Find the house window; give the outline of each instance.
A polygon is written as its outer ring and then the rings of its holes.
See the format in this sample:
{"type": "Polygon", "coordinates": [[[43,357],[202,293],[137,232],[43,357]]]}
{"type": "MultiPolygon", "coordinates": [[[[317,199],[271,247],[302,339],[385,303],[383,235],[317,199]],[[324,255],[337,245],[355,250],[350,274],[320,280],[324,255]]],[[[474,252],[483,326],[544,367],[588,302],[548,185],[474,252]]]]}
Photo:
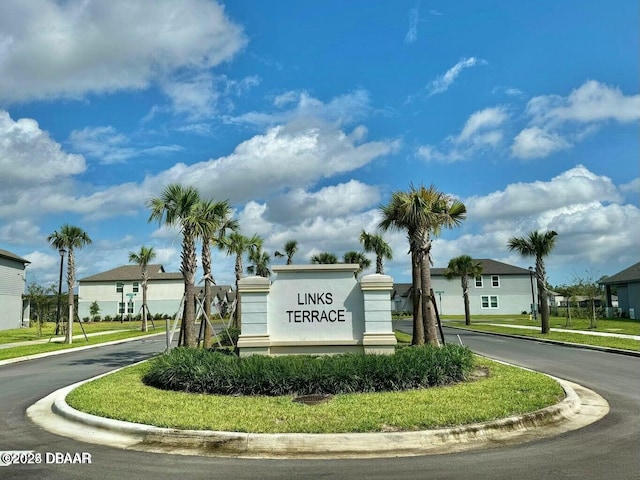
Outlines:
{"type": "Polygon", "coordinates": [[[481,276],[476,276],[475,279],[475,287],[478,288],[482,288],[483,286],[483,277],[481,276]]]}
{"type": "Polygon", "coordinates": [[[492,295],[490,296],[482,296],[481,299],[481,305],[483,309],[497,309],[498,307],[498,296],[492,295]]]}
{"type": "Polygon", "coordinates": [[[138,293],[139,291],[139,282],[133,282],[133,293],[138,293]]]}
{"type": "Polygon", "coordinates": [[[133,301],[129,301],[127,304],[127,313],[129,314],[133,314],[134,312],[134,303],[133,301]]]}
{"type": "Polygon", "coordinates": [[[118,313],[119,315],[123,315],[125,312],[125,303],[123,302],[118,302],[118,313]]]}
{"type": "Polygon", "coordinates": [[[500,286],[500,279],[498,275],[493,275],[491,278],[492,283],[492,287],[497,288],[501,287],[500,286]]]}
{"type": "Polygon", "coordinates": [[[124,288],[124,283],[122,282],[116,282],[116,292],[118,293],[122,293],[124,288]]]}

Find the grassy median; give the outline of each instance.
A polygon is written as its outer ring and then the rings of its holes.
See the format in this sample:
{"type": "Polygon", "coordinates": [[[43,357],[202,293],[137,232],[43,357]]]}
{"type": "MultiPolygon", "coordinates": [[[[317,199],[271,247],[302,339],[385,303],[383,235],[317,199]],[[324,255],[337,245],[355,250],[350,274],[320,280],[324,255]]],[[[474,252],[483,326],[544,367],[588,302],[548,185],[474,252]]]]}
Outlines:
{"type": "Polygon", "coordinates": [[[258,396],[234,396],[195,394],[160,390],[143,384],[141,379],[149,368],[148,362],[133,366],[84,385],[70,393],[66,401],[78,410],[104,417],[170,428],[265,433],[329,433],[403,431],[419,430],[481,422],[533,411],[556,403],[565,396],[562,388],[553,380],[544,375],[478,358],[475,363],[483,374],[480,378],[450,386],[394,392],[334,395],[329,401],[316,405],[307,405],[294,402],[291,395],[274,397],[258,396]]]}

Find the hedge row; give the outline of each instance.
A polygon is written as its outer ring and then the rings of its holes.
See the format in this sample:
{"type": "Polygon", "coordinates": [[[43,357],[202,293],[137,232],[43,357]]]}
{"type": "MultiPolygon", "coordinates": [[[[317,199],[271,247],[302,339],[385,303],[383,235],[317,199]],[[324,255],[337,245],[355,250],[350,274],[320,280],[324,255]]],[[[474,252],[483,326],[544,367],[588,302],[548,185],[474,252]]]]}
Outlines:
{"type": "Polygon", "coordinates": [[[257,355],[240,358],[209,350],[180,348],[152,360],[149,372],[142,378],[145,384],[162,389],[188,392],[230,395],[260,395],[271,396],[393,391],[430,387],[451,384],[464,380],[473,368],[473,356],[468,348],[455,345],[447,345],[439,348],[428,346],[402,348],[392,355],[347,354],[328,356],[290,356],[272,357],[257,355]]]}

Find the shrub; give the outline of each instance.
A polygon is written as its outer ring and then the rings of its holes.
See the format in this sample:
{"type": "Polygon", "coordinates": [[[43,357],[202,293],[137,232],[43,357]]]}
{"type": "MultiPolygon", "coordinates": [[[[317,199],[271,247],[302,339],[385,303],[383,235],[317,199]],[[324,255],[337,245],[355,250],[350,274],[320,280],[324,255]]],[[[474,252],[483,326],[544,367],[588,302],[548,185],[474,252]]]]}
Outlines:
{"type": "Polygon", "coordinates": [[[272,357],[257,355],[240,358],[211,351],[198,349],[178,348],[151,361],[149,372],[143,377],[144,384],[168,390],[227,395],[261,395],[274,396],[281,395],[332,394],[364,392],[394,391],[452,384],[464,380],[473,367],[473,356],[468,348],[455,345],[448,345],[441,347],[423,346],[402,349],[391,355],[346,354],[331,356],[293,356],[272,357]]]}
{"type": "Polygon", "coordinates": [[[110,322],[112,321],[112,317],[110,315],[106,315],[104,318],[105,323],[106,322],[110,322]]]}
{"type": "Polygon", "coordinates": [[[238,340],[240,333],[240,329],[236,327],[230,327],[226,330],[224,330],[219,333],[218,336],[219,341],[222,346],[233,346],[237,345],[238,340]]]}

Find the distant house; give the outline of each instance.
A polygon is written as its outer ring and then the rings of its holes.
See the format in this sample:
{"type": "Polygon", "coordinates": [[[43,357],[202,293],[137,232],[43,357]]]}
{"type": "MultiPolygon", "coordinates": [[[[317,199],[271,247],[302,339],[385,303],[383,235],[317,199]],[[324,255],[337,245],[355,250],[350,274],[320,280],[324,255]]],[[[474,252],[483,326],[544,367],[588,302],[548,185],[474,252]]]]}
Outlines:
{"type": "Polygon", "coordinates": [[[621,315],[635,320],[640,314],[640,262],[639,262],[599,282],[600,284],[605,286],[606,293],[607,317],[613,316],[613,299],[612,290],[614,287],[617,291],[618,305],[621,315]]]}
{"type": "MultiPolygon", "coordinates": [[[[470,311],[471,315],[513,315],[531,311],[532,304],[537,303],[538,299],[537,288],[529,270],[490,259],[474,259],[483,267],[483,274],[475,278],[469,279],[469,291],[470,311]],[[535,297],[535,303],[532,299],[532,292],[535,297]]],[[[445,276],[447,268],[431,268],[432,287],[440,315],[464,315],[464,306],[460,277],[449,280],[445,276]]],[[[392,311],[412,311],[411,284],[395,284],[392,294],[392,311]]]]}
{"type": "MultiPolygon", "coordinates": [[[[78,294],[78,315],[82,319],[90,316],[90,306],[97,301],[101,317],[121,318],[130,315],[134,316],[141,312],[142,304],[141,266],[137,265],[126,265],[80,279],[78,294]]],[[[149,310],[153,315],[160,314],[175,315],[180,306],[184,292],[184,283],[182,274],[178,272],[166,272],[161,264],[148,265],[149,279],[147,287],[147,302],[149,310]]]]}
{"type": "Polygon", "coordinates": [[[26,281],[25,274],[25,268],[31,262],[8,251],[0,249],[0,313],[0,330],[4,330],[21,327],[23,322],[23,318],[29,319],[28,304],[24,298],[26,281]]]}

